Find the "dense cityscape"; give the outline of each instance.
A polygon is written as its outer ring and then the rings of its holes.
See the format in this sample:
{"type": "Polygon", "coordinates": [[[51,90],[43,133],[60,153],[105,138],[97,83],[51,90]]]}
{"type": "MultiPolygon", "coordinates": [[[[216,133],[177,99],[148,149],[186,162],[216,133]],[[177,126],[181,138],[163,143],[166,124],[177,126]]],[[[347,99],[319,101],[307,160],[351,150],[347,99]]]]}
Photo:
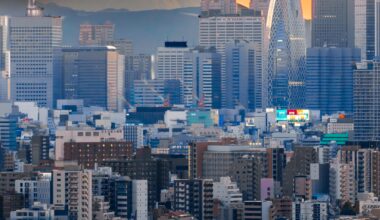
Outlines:
{"type": "MultiPolygon", "coordinates": [[[[44,7],[48,1],[25,0],[19,5],[25,14],[0,14],[0,220],[277,220],[372,220],[380,219],[380,56],[380,0],[200,0],[196,9],[199,14],[183,13],[196,20],[197,25],[184,27],[199,36],[196,43],[186,35],[179,39],[159,39],[161,43],[149,53],[140,52],[144,46],[116,33],[127,26],[116,25],[112,20],[82,22],[69,30],[77,29],[76,42],[70,45],[63,38],[74,35],[64,27],[67,15],[46,13],[44,7]]],[[[150,38],[160,38],[152,32],[150,38]]]]}

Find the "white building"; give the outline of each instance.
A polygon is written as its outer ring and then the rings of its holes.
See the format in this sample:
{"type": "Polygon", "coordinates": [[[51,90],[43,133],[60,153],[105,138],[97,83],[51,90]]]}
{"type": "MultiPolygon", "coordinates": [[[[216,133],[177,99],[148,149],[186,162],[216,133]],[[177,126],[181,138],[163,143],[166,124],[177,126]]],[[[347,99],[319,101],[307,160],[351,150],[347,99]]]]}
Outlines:
{"type": "Polygon", "coordinates": [[[33,180],[24,180],[20,179],[15,181],[15,191],[18,193],[25,195],[26,198],[28,198],[28,201],[25,201],[27,207],[31,207],[35,202],[38,202],[46,204],[50,204],[51,198],[51,174],[49,173],[41,173],[38,178],[39,179],[33,180]]]}
{"type": "Polygon", "coordinates": [[[55,76],[55,55],[62,42],[62,17],[43,16],[43,12],[34,3],[34,1],[30,1],[29,4],[27,16],[23,17],[12,17],[10,20],[10,29],[9,33],[11,61],[10,64],[11,75],[10,82],[10,96],[13,101],[34,101],[40,106],[49,107],[53,107],[54,95],[54,91],[57,86],[53,84],[55,76]]]}
{"type": "Polygon", "coordinates": [[[46,204],[35,202],[30,209],[22,209],[14,211],[11,212],[10,216],[10,220],[22,220],[26,219],[31,220],[48,220],[55,219],[54,210],[52,207],[50,207],[46,204]]]}
{"type": "Polygon", "coordinates": [[[53,191],[53,205],[58,209],[64,209],[67,205],[69,216],[70,216],[76,219],[87,220],[92,220],[92,171],[86,170],[81,171],[80,168],[74,165],[75,166],[64,166],[63,169],[57,169],[53,170],[53,185],[52,183],[53,191]]]}
{"type": "Polygon", "coordinates": [[[221,90],[222,96],[222,106],[226,105],[225,101],[226,91],[226,87],[225,89],[227,79],[226,74],[225,51],[225,45],[234,40],[245,40],[257,44],[257,49],[256,54],[258,63],[254,63],[258,73],[257,76],[262,79],[263,62],[264,33],[265,17],[256,16],[242,16],[201,16],[199,19],[199,45],[206,48],[215,47],[218,53],[222,55],[222,65],[221,78],[222,86],[221,90]]]}
{"type": "Polygon", "coordinates": [[[148,218],[148,185],[147,180],[133,180],[132,183],[132,209],[136,220],[147,220],[148,218]]]}
{"type": "Polygon", "coordinates": [[[10,72],[9,61],[9,48],[8,41],[9,21],[9,17],[5,16],[0,16],[0,101],[4,101],[9,99],[9,76],[10,72]]]}
{"type": "Polygon", "coordinates": [[[214,182],[213,189],[213,195],[214,199],[216,199],[220,200],[223,204],[229,206],[231,203],[235,203],[242,202],[242,194],[239,189],[236,182],[232,182],[230,177],[221,177],[219,182],[214,182]]]}
{"type": "Polygon", "coordinates": [[[356,190],[355,171],[355,167],[353,163],[342,163],[336,160],[330,163],[329,186],[329,191],[331,200],[333,204],[338,200],[345,201],[342,203],[349,201],[353,204],[355,204],[357,188],[356,190]]]}
{"type": "Polygon", "coordinates": [[[326,201],[297,201],[292,203],[292,219],[313,220],[317,219],[322,220],[328,220],[328,202],[326,201]]]}
{"type": "Polygon", "coordinates": [[[189,49],[186,42],[165,42],[165,47],[158,47],[156,54],[156,65],[155,69],[156,79],[166,80],[170,79],[183,80],[183,75],[184,54],[189,51],[189,49]]]}

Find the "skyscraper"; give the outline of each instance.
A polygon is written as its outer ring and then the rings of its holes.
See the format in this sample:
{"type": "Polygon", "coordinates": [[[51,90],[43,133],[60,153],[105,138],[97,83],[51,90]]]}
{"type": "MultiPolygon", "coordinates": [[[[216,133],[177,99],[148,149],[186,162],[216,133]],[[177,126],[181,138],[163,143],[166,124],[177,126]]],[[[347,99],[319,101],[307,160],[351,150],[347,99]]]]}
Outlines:
{"type": "Polygon", "coordinates": [[[94,25],[90,24],[81,24],[80,27],[80,32],[79,41],[80,45],[89,46],[89,45],[106,46],[108,41],[109,42],[114,40],[114,33],[115,25],[109,22],[104,23],[106,24],[98,24],[94,25]]]}
{"type": "Polygon", "coordinates": [[[317,1],[313,1],[312,35],[312,47],[334,46],[335,47],[354,47],[355,42],[354,41],[354,13],[354,0],[319,0],[317,1]]]}
{"type": "Polygon", "coordinates": [[[201,13],[204,14],[210,15],[211,14],[228,15],[232,15],[237,14],[238,5],[236,0],[202,0],[201,3],[201,13]]]}
{"type": "Polygon", "coordinates": [[[304,87],[306,46],[304,25],[305,25],[302,15],[302,11],[298,0],[272,0],[270,4],[270,9],[268,15],[267,27],[269,31],[269,37],[270,39],[268,51],[268,65],[267,69],[268,75],[268,105],[283,108],[298,108],[304,106],[304,87]]]}
{"type": "Polygon", "coordinates": [[[34,4],[34,1],[30,0],[27,12],[27,16],[23,17],[12,17],[10,20],[10,29],[9,33],[11,61],[10,67],[11,73],[11,99],[14,101],[31,101],[36,102],[40,106],[53,107],[53,103],[54,99],[53,94],[54,86],[54,60],[56,49],[61,46],[62,38],[62,17],[43,16],[43,11],[34,4]]]}
{"type": "Polygon", "coordinates": [[[375,55],[375,0],[356,0],[355,3],[355,47],[360,48],[361,50],[361,56],[363,60],[372,60],[375,55]]]}
{"type": "MultiPolygon", "coordinates": [[[[217,51],[222,57],[221,85],[222,101],[222,107],[225,107],[227,103],[224,101],[226,96],[226,84],[227,76],[226,78],[225,49],[226,44],[235,40],[245,40],[257,44],[257,49],[256,54],[258,63],[255,63],[258,75],[263,75],[263,61],[264,33],[264,18],[260,16],[243,15],[237,16],[229,16],[225,15],[223,16],[200,16],[199,21],[199,45],[206,48],[215,47],[217,51]]],[[[260,103],[260,105],[255,107],[260,107],[264,104],[260,103]]]]}
{"type": "Polygon", "coordinates": [[[100,106],[112,111],[121,111],[124,107],[124,56],[119,54],[114,46],[100,46],[98,47],[88,47],[68,48],[62,49],[63,56],[62,54],[63,91],[65,99],[83,99],[86,106],[100,106]]]}
{"type": "Polygon", "coordinates": [[[8,99],[9,97],[8,91],[9,83],[9,49],[8,40],[9,18],[5,16],[0,16],[0,101],[4,101],[8,99]]]}
{"type": "Polygon", "coordinates": [[[354,73],[354,126],[355,140],[359,142],[380,142],[380,102],[378,102],[380,91],[380,61],[367,61],[365,62],[359,63],[356,65],[356,69],[354,73]]]}
{"type": "Polygon", "coordinates": [[[376,0],[375,5],[375,56],[379,56],[380,54],[380,0],[376,0]]]}
{"type": "Polygon", "coordinates": [[[226,92],[225,101],[227,108],[234,108],[237,106],[242,106],[248,109],[254,109],[258,106],[261,106],[262,90],[262,84],[260,70],[255,69],[255,64],[262,61],[257,60],[256,51],[260,50],[256,44],[246,41],[236,40],[226,44],[226,52],[225,50],[226,58],[226,86],[225,84],[226,92]]]}
{"type": "Polygon", "coordinates": [[[165,46],[157,49],[156,57],[155,76],[156,79],[167,80],[174,79],[182,81],[183,77],[183,61],[184,53],[190,50],[187,46],[187,42],[165,42],[165,46]]]}
{"type": "Polygon", "coordinates": [[[220,108],[221,104],[220,78],[221,76],[221,56],[215,52],[215,50],[201,48],[197,48],[186,53],[184,57],[184,73],[183,84],[184,104],[189,107],[200,106],[208,108],[220,108]]]}
{"type": "Polygon", "coordinates": [[[322,115],[327,114],[331,114],[339,112],[344,112],[351,113],[353,110],[353,80],[354,62],[360,62],[360,49],[342,48],[307,48],[307,64],[306,87],[306,107],[311,109],[320,110],[322,115]]]}

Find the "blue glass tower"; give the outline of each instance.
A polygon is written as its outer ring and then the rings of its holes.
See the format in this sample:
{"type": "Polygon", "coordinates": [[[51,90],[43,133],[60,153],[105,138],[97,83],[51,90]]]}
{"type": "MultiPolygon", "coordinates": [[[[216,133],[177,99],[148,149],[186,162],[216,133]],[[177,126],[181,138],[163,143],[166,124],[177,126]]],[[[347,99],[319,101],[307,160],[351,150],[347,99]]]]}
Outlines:
{"type": "Polygon", "coordinates": [[[353,78],[354,64],[360,61],[360,49],[342,48],[309,48],[307,51],[307,64],[306,87],[306,107],[312,109],[320,110],[322,114],[331,114],[343,111],[349,113],[353,112],[353,78]]]}
{"type": "Polygon", "coordinates": [[[299,0],[271,0],[268,15],[267,27],[269,31],[268,65],[267,69],[268,77],[268,105],[281,108],[299,108],[303,107],[305,98],[304,93],[305,59],[306,50],[305,31],[305,24],[302,16],[302,12],[299,0]]]}

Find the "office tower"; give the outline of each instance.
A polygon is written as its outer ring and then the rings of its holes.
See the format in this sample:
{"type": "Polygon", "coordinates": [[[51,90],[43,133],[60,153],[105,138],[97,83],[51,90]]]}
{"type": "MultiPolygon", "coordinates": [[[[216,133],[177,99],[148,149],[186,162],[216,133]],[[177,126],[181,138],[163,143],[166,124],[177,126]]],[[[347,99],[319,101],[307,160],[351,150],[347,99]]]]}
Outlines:
{"type": "MultiPolygon", "coordinates": [[[[262,148],[253,149],[249,146],[233,145],[213,145],[208,147],[207,151],[204,152],[203,159],[203,168],[202,172],[203,174],[203,178],[213,179],[215,181],[219,180],[219,177],[230,176],[230,172],[235,169],[233,169],[234,164],[239,158],[244,157],[256,157],[260,162],[262,166],[262,175],[265,176],[267,175],[266,160],[267,159],[266,150],[262,148]]],[[[236,182],[238,180],[232,179],[236,182]]]]}
{"type": "Polygon", "coordinates": [[[9,23],[9,17],[4,16],[0,16],[0,101],[4,101],[9,99],[9,79],[10,75],[9,64],[9,47],[8,43],[9,23]]]}
{"type": "Polygon", "coordinates": [[[124,108],[124,56],[119,54],[114,46],[108,46],[106,47],[88,47],[68,48],[62,49],[62,63],[63,85],[64,99],[84,99],[84,106],[97,106],[106,108],[111,111],[122,111],[124,108]]]}
{"type": "Polygon", "coordinates": [[[144,107],[163,106],[167,106],[175,104],[182,104],[181,80],[162,80],[156,79],[158,80],[134,80],[132,92],[132,97],[131,104],[135,106],[144,107]]]}
{"type": "MultiPolygon", "coordinates": [[[[263,77],[263,63],[264,31],[265,18],[258,16],[245,15],[235,16],[199,16],[199,45],[206,48],[215,47],[217,52],[222,56],[221,86],[222,108],[227,105],[225,97],[227,96],[227,92],[226,60],[225,48],[226,44],[234,41],[235,40],[244,40],[253,43],[257,45],[256,58],[257,62],[254,69],[257,70],[257,76],[263,77]]],[[[264,104],[260,103],[261,104],[255,107],[259,108],[264,104]]]]}
{"type": "Polygon", "coordinates": [[[185,106],[190,107],[196,107],[196,106],[208,108],[215,108],[219,109],[221,106],[221,91],[220,89],[221,83],[220,79],[221,75],[221,56],[211,49],[197,48],[185,53],[184,57],[183,88],[183,97],[185,106]]]}
{"type": "Polygon", "coordinates": [[[354,72],[354,99],[353,97],[354,105],[354,137],[356,141],[361,142],[376,142],[380,141],[380,103],[373,101],[378,99],[380,91],[380,63],[377,61],[365,61],[367,62],[358,63],[354,72]]]}
{"type": "Polygon", "coordinates": [[[107,47],[108,46],[112,46],[116,47],[117,50],[119,54],[126,56],[132,56],[134,51],[133,45],[132,41],[131,41],[127,39],[119,39],[115,40],[111,40],[106,42],[107,47]]]}
{"type": "Polygon", "coordinates": [[[201,14],[206,15],[214,14],[225,15],[236,15],[238,12],[238,5],[236,0],[202,0],[201,3],[201,14]]]}
{"type": "Polygon", "coordinates": [[[115,25],[109,22],[104,23],[106,24],[98,24],[94,25],[90,24],[81,24],[80,27],[80,32],[79,41],[80,45],[87,46],[93,45],[100,46],[107,46],[107,42],[113,41],[114,37],[115,25]]]}
{"type": "Polygon", "coordinates": [[[159,200],[161,189],[167,189],[169,185],[169,164],[167,160],[164,160],[153,158],[149,148],[141,148],[143,149],[138,149],[135,157],[131,159],[116,159],[105,161],[101,164],[104,166],[111,167],[113,171],[118,173],[123,176],[127,176],[134,180],[148,180],[148,206],[151,211],[155,203],[159,200]]]}
{"type": "Polygon", "coordinates": [[[272,202],[270,201],[261,201],[257,200],[259,201],[244,201],[244,215],[243,219],[248,220],[267,220],[274,219],[271,212],[272,202]]]}
{"type": "Polygon", "coordinates": [[[364,0],[360,1],[356,0],[354,4],[355,18],[355,47],[361,49],[361,58],[364,60],[372,60],[375,55],[375,22],[376,24],[375,17],[375,0],[364,0]]]}
{"type": "Polygon", "coordinates": [[[12,101],[29,101],[36,102],[39,106],[52,107],[56,97],[52,96],[58,83],[54,79],[58,73],[56,71],[55,61],[58,49],[61,45],[62,39],[62,18],[55,16],[43,16],[43,10],[34,5],[34,1],[30,0],[29,4],[27,16],[23,17],[12,17],[10,20],[9,38],[10,44],[10,70],[11,74],[10,85],[10,96],[12,101]]]}
{"type": "Polygon", "coordinates": [[[266,18],[267,17],[270,1],[271,0],[251,0],[250,3],[250,8],[256,11],[260,11],[262,16],[266,18]]]}
{"type": "Polygon", "coordinates": [[[280,1],[276,0],[271,2],[271,6],[267,16],[271,18],[267,23],[267,27],[269,31],[268,64],[267,68],[268,76],[268,105],[281,108],[299,108],[304,106],[305,92],[304,78],[306,71],[305,63],[306,49],[304,22],[299,0],[286,0],[280,1]]]}
{"type": "Polygon", "coordinates": [[[132,212],[136,219],[148,219],[148,185],[147,180],[133,180],[132,183],[132,212]]]}
{"type": "Polygon", "coordinates": [[[182,81],[183,77],[184,54],[190,50],[187,46],[187,42],[165,42],[165,46],[157,48],[155,60],[156,61],[155,66],[155,79],[159,79],[163,80],[174,79],[182,81]]]}
{"type": "Polygon", "coordinates": [[[297,201],[293,202],[292,207],[292,219],[300,219],[307,220],[316,219],[325,220],[329,219],[329,206],[328,201],[323,201],[313,200],[307,201],[299,200],[301,201],[297,201]]]}
{"type": "Polygon", "coordinates": [[[283,192],[284,196],[292,197],[294,193],[294,189],[295,177],[300,176],[306,176],[310,175],[310,167],[312,163],[316,163],[318,160],[316,152],[314,148],[308,147],[303,147],[297,146],[294,151],[294,155],[290,161],[287,165],[284,170],[283,179],[284,179],[283,186],[283,192]]]}
{"type": "Polygon", "coordinates": [[[316,1],[313,1],[312,35],[312,47],[321,47],[325,46],[332,47],[345,47],[354,48],[354,36],[355,38],[354,29],[355,22],[354,19],[354,0],[320,0],[316,1]]]}
{"type": "Polygon", "coordinates": [[[122,141],[118,140],[110,140],[97,142],[93,142],[90,138],[87,142],[68,142],[64,143],[64,161],[77,161],[79,165],[86,169],[93,169],[96,163],[100,163],[107,160],[119,158],[131,158],[133,153],[133,148],[131,142],[122,141]]]}
{"type": "Polygon", "coordinates": [[[353,79],[354,63],[360,61],[360,49],[342,48],[307,48],[307,73],[305,82],[306,88],[306,105],[307,109],[320,110],[322,115],[327,114],[331,114],[339,112],[344,112],[351,113],[353,110],[353,79]]]}
{"type": "Polygon", "coordinates": [[[92,219],[92,172],[88,170],[82,170],[78,167],[74,165],[75,166],[64,165],[64,167],[60,167],[52,171],[52,181],[53,196],[52,203],[57,209],[67,213],[69,219],[79,219],[88,220],[92,219]]]}
{"type": "Polygon", "coordinates": [[[380,0],[375,0],[375,56],[380,56],[380,22],[380,0]]]}
{"type": "Polygon", "coordinates": [[[196,218],[200,220],[209,220],[213,219],[213,181],[205,179],[198,179],[188,180],[174,180],[174,210],[179,211],[183,211],[192,215],[196,218]]]}
{"type": "Polygon", "coordinates": [[[15,191],[20,194],[24,195],[25,200],[24,201],[24,207],[27,208],[32,207],[33,203],[36,202],[40,202],[46,204],[50,204],[51,198],[51,174],[49,173],[40,173],[40,174],[32,179],[19,179],[15,181],[15,191]]]}
{"type": "Polygon", "coordinates": [[[256,53],[259,50],[257,45],[244,41],[236,40],[226,44],[225,54],[226,58],[225,65],[226,63],[226,85],[224,86],[226,89],[226,96],[224,97],[227,108],[233,108],[241,106],[247,109],[255,109],[258,104],[259,107],[261,103],[262,89],[261,74],[258,74],[257,69],[255,69],[255,63],[262,61],[257,60],[256,53]]]}

